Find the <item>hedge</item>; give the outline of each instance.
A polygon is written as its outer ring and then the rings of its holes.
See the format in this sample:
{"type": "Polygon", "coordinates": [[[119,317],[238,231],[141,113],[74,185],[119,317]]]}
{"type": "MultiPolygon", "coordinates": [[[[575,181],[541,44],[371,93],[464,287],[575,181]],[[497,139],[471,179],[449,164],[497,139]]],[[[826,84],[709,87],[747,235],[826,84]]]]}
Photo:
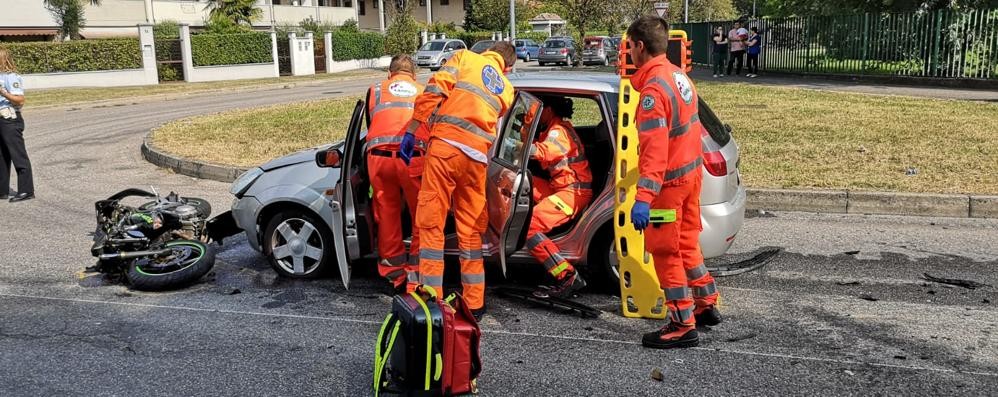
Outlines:
{"type": "Polygon", "coordinates": [[[347,29],[340,29],[332,32],[332,54],[334,61],[342,61],[358,59],[371,59],[381,57],[385,55],[385,37],[378,33],[360,32],[347,29]]]}
{"type": "Polygon", "coordinates": [[[194,66],[237,65],[244,64],[273,63],[271,38],[269,33],[259,32],[249,33],[221,34],[206,34],[192,35],[191,40],[194,66]]]}
{"type": "Polygon", "coordinates": [[[82,40],[59,42],[9,43],[1,45],[9,49],[21,74],[100,71],[107,70],[142,69],[142,56],[138,39],[126,38],[120,39],[82,40]]]}

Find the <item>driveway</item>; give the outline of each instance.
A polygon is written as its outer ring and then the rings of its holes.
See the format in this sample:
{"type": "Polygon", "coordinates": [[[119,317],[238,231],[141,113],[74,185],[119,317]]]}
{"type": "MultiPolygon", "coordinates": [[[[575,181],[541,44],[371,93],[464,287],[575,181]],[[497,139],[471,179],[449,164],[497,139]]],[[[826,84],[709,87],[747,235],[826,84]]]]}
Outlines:
{"type": "MultiPolygon", "coordinates": [[[[88,251],[94,223],[93,202],[126,187],[149,187],[207,198],[219,213],[231,203],[227,184],[194,179],[160,170],[143,161],[138,150],[148,129],[173,119],[228,109],[359,94],[373,79],[258,92],[196,96],[116,106],[26,110],[28,148],[36,169],[38,199],[17,205],[0,204],[0,396],[69,395],[369,395],[374,338],[391,302],[381,282],[363,271],[345,291],[337,278],[303,283],[279,279],[260,256],[241,239],[232,239],[221,249],[215,270],[204,282],[183,291],[143,294],[78,273],[94,262],[88,251]]],[[[759,395],[794,394],[998,394],[998,294],[993,286],[973,290],[923,281],[922,274],[968,279],[998,287],[998,221],[788,213],[765,214],[749,218],[732,251],[743,257],[767,246],[786,249],[761,270],[718,280],[724,299],[725,324],[704,332],[701,348],[677,351],[653,351],[639,347],[640,333],[654,329],[658,322],[619,317],[619,298],[601,293],[587,294],[582,300],[605,311],[598,319],[584,320],[488,296],[489,313],[483,321],[485,370],[480,385],[483,395],[644,395],[677,393],[759,395]],[[661,383],[648,375],[657,367],[666,377],[661,383]]]]}

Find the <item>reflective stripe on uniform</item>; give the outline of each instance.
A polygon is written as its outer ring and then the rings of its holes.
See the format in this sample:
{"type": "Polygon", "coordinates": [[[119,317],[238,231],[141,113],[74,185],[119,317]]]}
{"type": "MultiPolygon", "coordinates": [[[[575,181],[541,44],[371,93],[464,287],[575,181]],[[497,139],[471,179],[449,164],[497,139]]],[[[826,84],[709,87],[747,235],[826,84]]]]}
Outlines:
{"type": "MultiPolygon", "coordinates": [[[[568,153],[568,149],[564,147],[560,141],[559,140],[558,141],[556,136],[550,135],[549,135],[545,141],[545,142],[549,142],[555,145],[560,150],[562,154],[566,154],[568,153]]],[[[559,133],[563,133],[565,132],[561,132],[559,133]]]]}
{"type": "Polygon", "coordinates": [[[408,256],[407,254],[403,254],[401,255],[396,256],[389,258],[384,258],[384,262],[385,261],[390,265],[395,266],[399,266],[403,265],[407,262],[408,256]]]}
{"type": "Polygon", "coordinates": [[[669,314],[672,321],[685,324],[689,323],[693,316],[693,312],[692,308],[687,308],[677,311],[670,308],[669,314]]]}
{"type": "Polygon", "coordinates": [[[401,277],[406,274],[406,270],[400,268],[398,269],[390,272],[385,276],[388,280],[393,281],[396,279],[401,277]]]}
{"type": "Polygon", "coordinates": [[[662,188],[661,184],[651,179],[644,177],[640,177],[637,184],[637,187],[647,189],[652,191],[653,193],[658,194],[662,188]]]}
{"type": "Polygon", "coordinates": [[[444,252],[441,250],[431,249],[425,248],[421,248],[419,256],[421,260],[444,260],[444,252]]]}
{"type": "Polygon", "coordinates": [[[427,93],[441,95],[445,96],[445,95],[442,89],[437,86],[433,84],[429,84],[431,85],[427,85],[424,89],[424,92],[427,93]]]}
{"type": "Polygon", "coordinates": [[[544,262],[543,264],[546,270],[550,271],[556,267],[561,263],[566,261],[558,254],[554,253],[549,256],[544,262]]]}
{"type": "Polygon", "coordinates": [[[548,239],[543,233],[536,233],[526,241],[527,248],[532,250],[548,239]]]}
{"type": "Polygon", "coordinates": [[[444,66],[439,69],[439,72],[444,72],[448,73],[452,75],[456,78],[458,74],[458,70],[456,67],[450,66],[444,66]]]}
{"type": "Polygon", "coordinates": [[[419,283],[427,286],[434,287],[442,287],[443,281],[443,275],[435,275],[433,276],[420,273],[419,277],[419,283]]]}
{"type": "Polygon", "coordinates": [[[674,180],[680,178],[697,169],[702,163],[702,158],[698,156],[695,160],[685,165],[675,169],[668,171],[665,176],[665,181],[669,181],[674,180]]]}
{"type": "Polygon", "coordinates": [[[655,83],[662,87],[668,96],[670,100],[672,112],[671,127],[675,128],[679,127],[680,122],[679,121],[679,106],[678,101],[674,92],[671,86],[664,80],[658,77],[656,77],[649,81],[655,83]]]}
{"type": "Polygon", "coordinates": [[[407,281],[411,283],[418,283],[420,275],[418,271],[407,271],[407,281]]]}
{"type": "Polygon", "coordinates": [[[460,251],[460,258],[467,260],[477,260],[483,258],[481,249],[470,250],[462,249],[460,251]]]}
{"type": "Polygon", "coordinates": [[[641,133],[647,132],[654,129],[663,128],[668,126],[668,120],[664,118],[655,118],[653,119],[646,120],[638,124],[638,132],[641,133]]]}
{"type": "Polygon", "coordinates": [[[675,138],[683,135],[688,132],[694,123],[699,122],[699,114],[694,114],[687,123],[675,128],[671,129],[669,133],[669,138],[675,138]]]}
{"type": "Polygon", "coordinates": [[[689,298],[689,292],[688,288],[684,287],[677,287],[675,288],[666,288],[664,289],[666,301],[674,301],[689,298]]]}
{"type": "Polygon", "coordinates": [[[707,297],[713,295],[717,293],[716,284],[713,282],[701,287],[693,287],[693,297],[707,297]]]}
{"type": "Polygon", "coordinates": [[[437,123],[450,124],[456,126],[483,138],[488,140],[490,144],[494,142],[495,137],[468,121],[451,115],[437,115],[434,119],[433,123],[437,123]]]}
{"type": "Polygon", "coordinates": [[[374,138],[368,141],[365,145],[368,148],[386,144],[399,144],[402,142],[403,138],[399,136],[386,136],[374,138]]]}
{"type": "Polygon", "coordinates": [[[386,102],[388,103],[378,104],[372,112],[372,115],[379,113],[381,111],[388,109],[402,108],[405,109],[414,109],[414,103],[406,102],[386,102]]]}
{"type": "Polygon", "coordinates": [[[469,92],[481,98],[498,113],[500,113],[502,109],[501,105],[497,99],[479,87],[463,81],[456,82],[455,88],[469,92]]]}
{"type": "Polygon", "coordinates": [[[382,87],[381,83],[378,83],[375,88],[375,92],[374,105],[376,106],[380,104],[381,102],[381,95],[382,87]]]}
{"type": "Polygon", "coordinates": [[[485,282],[485,273],[473,274],[469,274],[461,273],[461,280],[462,284],[480,284],[485,282]]]}
{"type": "Polygon", "coordinates": [[[581,182],[577,183],[574,183],[568,186],[571,188],[583,190],[591,190],[592,188],[592,183],[586,182],[581,182]]]}
{"type": "Polygon", "coordinates": [[[560,275],[562,272],[566,271],[569,265],[567,262],[561,262],[559,265],[554,268],[549,270],[550,274],[556,277],[560,275]]]}
{"type": "Polygon", "coordinates": [[[704,264],[701,264],[696,267],[689,269],[685,269],[686,275],[688,280],[692,281],[697,280],[703,277],[708,274],[708,271],[704,264]]]}

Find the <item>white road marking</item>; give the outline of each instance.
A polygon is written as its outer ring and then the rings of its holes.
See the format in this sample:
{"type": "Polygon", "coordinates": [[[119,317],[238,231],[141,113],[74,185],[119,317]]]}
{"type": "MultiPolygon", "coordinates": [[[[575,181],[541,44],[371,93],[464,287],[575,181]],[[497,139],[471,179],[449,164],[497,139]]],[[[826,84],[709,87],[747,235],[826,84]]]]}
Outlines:
{"type": "MultiPolygon", "coordinates": [[[[0,297],[81,303],[138,307],[229,314],[330,321],[374,325],[380,325],[381,321],[362,320],[340,317],[331,317],[229,310],[187,307],[183,306],[161,305],[126,302],[118,302],[73,298],[66,298],[0,293],[0,297]]],[[[844,360],[807,356],[798,356],[785,354],[752,352],[718,348],[696,347],[692,350],[711,352],[720,352],[740,355],[831,363],[846,365],[862,365],[895,369],[974,375],[993,377],[998,377],[998,373],[954,370],[950,369],[900,365],[881,363],[844,360]]],[[[519,336],[587,342],[608,343],[628,345],[640,345],[640,342],[607,339],[578,337],[522,332],[483,329],[483,333],[512,336],[519,336]]]]}

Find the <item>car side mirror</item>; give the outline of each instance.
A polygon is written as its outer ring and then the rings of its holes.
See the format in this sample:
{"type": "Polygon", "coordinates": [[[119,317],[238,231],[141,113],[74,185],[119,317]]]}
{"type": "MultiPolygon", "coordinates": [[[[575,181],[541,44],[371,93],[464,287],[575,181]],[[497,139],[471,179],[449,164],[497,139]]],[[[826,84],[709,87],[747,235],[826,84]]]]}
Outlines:
{"type": "Polygon", "coordinates": [[[319,151],[317,152],[315,161],[318,166],[324,168],[338,168],[341,166],[342,158],[342,152],[337,148],[330,148],[330,149],[319,151]]]}

